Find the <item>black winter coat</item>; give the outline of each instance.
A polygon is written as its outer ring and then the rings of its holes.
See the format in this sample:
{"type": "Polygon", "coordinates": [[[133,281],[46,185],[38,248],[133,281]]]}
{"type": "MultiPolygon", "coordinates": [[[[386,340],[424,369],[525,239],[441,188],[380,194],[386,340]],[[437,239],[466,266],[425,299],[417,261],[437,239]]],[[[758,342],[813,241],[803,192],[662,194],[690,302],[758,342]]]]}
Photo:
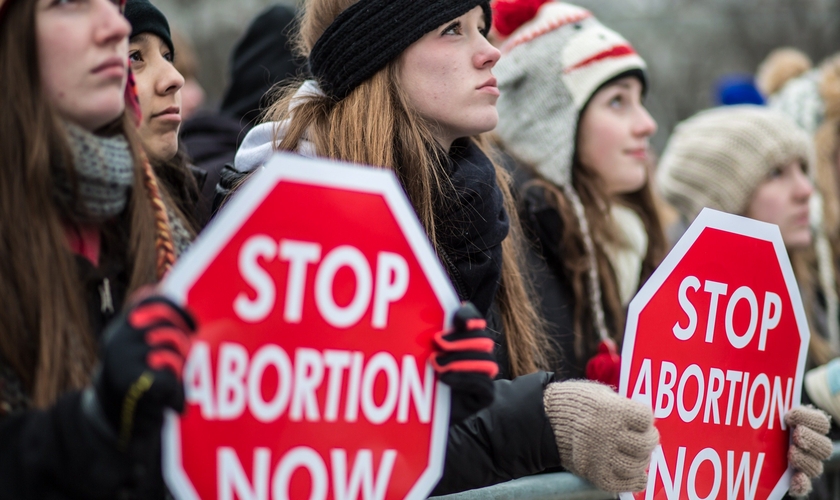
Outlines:
{"type": "MultiPolygon", "coordinates": [[[[152,439],[127,453],[118,452],[114,436],[107,436],[89,423],[82,410],[86,397],[83,392],[70,392],[61,397],[56,404],[45,410],[28,410],[28,396],[13,371],[0,360],[0,498],[17,500],[114,499],[164,499],[166,494],[160,471],[160,439],[152,439]]],[[[121,309],[127,287],[128,277],[124,266],[114,259],[108,259],[104,246],[99,268],[83,257],[76,258],[88,305],[91,331],[98,342],[105,327],[121,309]],[[101,290],[107,277],[112,307],[107,307],[108,299],[101,290]]]]}
{"type": "Polygon", "coordinates": [[[432,495],[443,495],[487,486],[537,473],[560,466],[560,459],[553,432],[543,407],[543,389],[554,379],[551,373],[539,372],[509,380],[496,380],[495,385],[495,400],[491,405],[464,421],[451,427],[449,432],[443,476],[432,495]]]}
{"type": "Polygon", "coordinates": [[[509,222],[491,163],[478,149],[463,142],[456,142],[450,154],[451,162],[448,173],[462,206],[440,211],[442,225],[450,221],[450,227],[438,227],[441,258],[461,299],[474,302],[488,319],[488,327],[496,336],[496,355],[500,368],[499,379],[495,383],[495,399],[492,405],[450,428],[443,477],[432,494],[440,495],[482,487],[540,472],[561,465],[553,433],[543,406],[543,389],[553,378],[553,374],[541,372],[508,380],[511,372],[505,347],[504,334],[498,305],[494,300],[501,274],[501,242],[507,234],[509,222]]]}

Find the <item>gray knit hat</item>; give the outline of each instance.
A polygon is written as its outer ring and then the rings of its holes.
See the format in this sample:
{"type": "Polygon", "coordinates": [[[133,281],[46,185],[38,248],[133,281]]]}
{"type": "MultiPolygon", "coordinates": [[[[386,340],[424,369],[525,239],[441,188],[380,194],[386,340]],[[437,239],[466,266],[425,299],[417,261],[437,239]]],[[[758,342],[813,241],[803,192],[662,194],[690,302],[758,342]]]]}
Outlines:
{"type": "Polygon", "coordinates": [[[502,57],[494,69],[501,95],[497,103],[499,123],[496,129],[507,151],[533,166],[546,178],[560,187],[573,208],[580,227],[589,262],[588,283],[589,298],[596,330],[603,341],[608,339],[595,248],[582,202],[572,185],[572,169],[579,115],[594,93],[604,84],[625,73],[636,72],[645,81],[646,64],[622,36],[601,24],[588,10],[567,3],[550,1],[541,6],[533,18],[514,31],[501,47],[502,57]]]}
{"type": "Polygon", "coordinates": [[[704,111],[681,123],[676,127],[661,157],[657,173],[657,180],[663,196],[689,221],[693,220],[703,208],[707,207],[735,214],[744,214],[754,191],[773,169],[797,160],[810,170],[815,163],[812,143],[808,135],[783,113],[760,106],[743,105],[716,108],[704,111]]]}

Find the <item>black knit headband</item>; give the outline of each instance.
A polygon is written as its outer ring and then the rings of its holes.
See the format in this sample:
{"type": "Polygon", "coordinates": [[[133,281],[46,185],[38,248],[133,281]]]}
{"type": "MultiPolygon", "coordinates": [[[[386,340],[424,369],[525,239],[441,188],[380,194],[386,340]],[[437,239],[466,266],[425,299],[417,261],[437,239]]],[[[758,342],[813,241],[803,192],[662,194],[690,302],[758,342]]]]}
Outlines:
{"type": "Polygon", "coordinates": [[[317,41],[309,57],[310,69],[326,94],[338,100],[345,98],[349,93],[384,67],[425,34],[479,6],[483,8],[486,21],[486,30],[490,29],[492,19],[489,0],[360,0],[340,14],[317,41]]]}

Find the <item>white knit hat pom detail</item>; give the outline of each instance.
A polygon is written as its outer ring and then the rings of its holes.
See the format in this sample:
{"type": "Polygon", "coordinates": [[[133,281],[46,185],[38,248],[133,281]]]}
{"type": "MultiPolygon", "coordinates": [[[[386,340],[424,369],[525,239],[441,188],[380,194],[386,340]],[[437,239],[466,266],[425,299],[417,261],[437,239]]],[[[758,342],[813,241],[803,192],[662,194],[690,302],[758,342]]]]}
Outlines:
{"type": "Polygon", "coordinates": [[[550,2],[540,8],[535,18],[518,29],[502,44],[501,49],[502,53],[508,53],[517,46],[530,41],[549,32],[570,24],[578,23],[593,16],[589,11],[580,7],[570,4],[559,2],[550,2]]]}

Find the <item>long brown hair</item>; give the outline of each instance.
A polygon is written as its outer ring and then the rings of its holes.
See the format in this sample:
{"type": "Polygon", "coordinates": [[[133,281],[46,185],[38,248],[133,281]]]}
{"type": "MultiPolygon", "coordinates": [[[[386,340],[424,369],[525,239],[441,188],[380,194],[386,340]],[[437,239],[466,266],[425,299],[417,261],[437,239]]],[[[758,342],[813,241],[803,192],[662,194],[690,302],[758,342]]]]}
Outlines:
{"type": "MultiPolygon", "coordinates": [[[[62,122],[41,91],[41,78],[37,62],[31,55],[38,53],[36,34],[36,1],[12,1],[0,25],[0,146],[2,177],[0,184],[0,344],[0,356],[20,377],[35,406],[43,408],[52,404],[61,393],[87,385],[96,358],[95,347],[76,263],[66,241],[64,228],[73,222],[63,216],[73,211],[56,197],[56,172],[65,168],[67,178],[74,179],[73,165],[62,122]]],[[[155,216],[145,191],[139,139],[129,119],[125,115],[106,130],[126,134],[135,154],[135,180],[126,215],[130,228],[124,256],[130,276],[129,291],[156,280],[155,216]]]]}
{"type": "MultiPolygon", "coordinates": [[[[594,243],[598,273],[602,294],[602,304],[607,322],[607,328],[613,339],[620,343],[623,337],[626,311],[619,295],[619,289],[616,276],[605,249],[609,246],[623,244],[610,214],[612,203],[619,203],[634,211],[641,219],[648,237],[648,246],[641,266],[640,285],[644,283],[663,259],[667,251],[667,242],[659,216],[649,178],[639,190],[610,199],[600,178],[593,170],[582,163],[575,157],[572,168],[572,186],[579,195],[594,243]]],[[[578,359],[586,360],[595,355],[601,338],[595,327],[595,320],[589,292],[588,275],[590,265],[580,224],[570,201],[558,186],[544,177],[532,166],[518,162],[529,170],[534,179],[524,185],[523,189],[540,188],[547,202],[559,212],[562,223],[562,233],[559,239],[559,252],[563,257],[561,264],[574,295],[573,321],[575,353],[578,359]]]]}
{"type": "MultiPolygon", "coordinates": [[[[277,137],[280,150],[296,151],[304,138],[313,143],[318,156],[391,169],[397,174],[433,244],[437,247],[435,198],[449,183],[442,166],[443,159],[432,133],[428,126],[409,104],[399,84],[398,74],[401,62],[399,58],[358,87],[346,98],[338,102],[328,97],[312,96],[291,105],[297,86],[293,85],[280,90],[277,101],[266,111],[265,119],[286,122],[283,137],[277,137]]],[[[496,174],[512,219],[510,233],[503,243],[502,277],[496,298],[501,312],[512,375],[517,376],[548,367],[549,349],[539,318],[531,301],[519,267],[521,234],[509,190],[509,177],[497,164],[496,174]]],[[[306,2],[299,29],[297,47],[302,56],[307,57],[312,47],[336,16],[358,0],[311,0],[306,2]]],[[[478,137],[471,139],[486,152],[490,150],[485,139],[478,137]]]]}

